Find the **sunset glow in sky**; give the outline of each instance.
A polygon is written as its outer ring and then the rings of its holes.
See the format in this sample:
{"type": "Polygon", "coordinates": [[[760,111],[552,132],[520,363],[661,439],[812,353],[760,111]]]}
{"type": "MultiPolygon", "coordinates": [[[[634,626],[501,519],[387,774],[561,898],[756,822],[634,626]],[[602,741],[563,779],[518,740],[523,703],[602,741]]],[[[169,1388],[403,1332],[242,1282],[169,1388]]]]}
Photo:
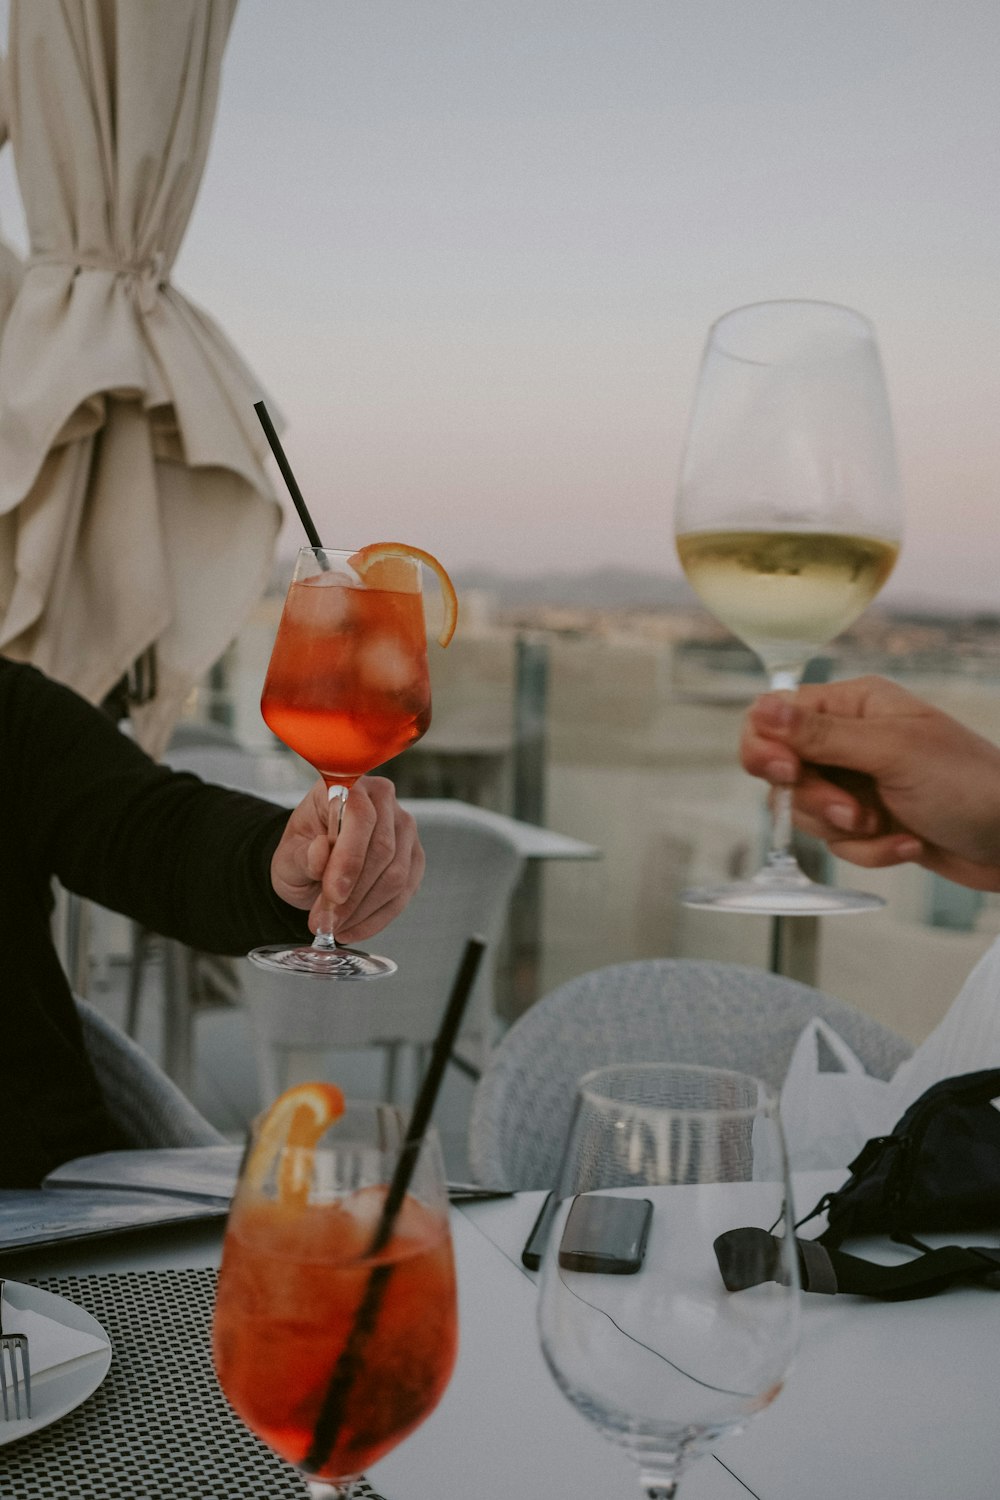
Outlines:
{"type": "MultiPolygon", "coordinates": [[[[326,540],[338,546],[397,536],[433,550],[451,567],[488,562],[509,573],[625,564],[675,571],[671,512],[680,451],[707,326],[728,307],[771,297],[814,297],[856,305],[876,323],[892,401],[908,513],[907,536],[890,595],[1000,609],[1000,10],[992,0],[445,0],[241,0],[231,36],[209,169],[173,279],[228,332],[285,418],[284,442],[326,540]]],[[[0,229],[24,248],[8,150],[0,179],[0,229]]]]}

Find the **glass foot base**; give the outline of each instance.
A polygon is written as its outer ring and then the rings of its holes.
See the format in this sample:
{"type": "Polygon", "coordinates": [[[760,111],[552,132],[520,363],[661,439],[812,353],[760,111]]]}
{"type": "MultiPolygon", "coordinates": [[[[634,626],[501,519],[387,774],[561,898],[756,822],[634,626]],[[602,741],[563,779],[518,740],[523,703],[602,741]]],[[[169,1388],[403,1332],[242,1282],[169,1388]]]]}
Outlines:
{"type": "Polygon", "coordinates": [[[738,913],[785,916],[832,915],[858,913],[879,909],[886,904],[883,898],[873,894],[827,886],[811,881],[807,877],[789,878],[758,876],[751,880],[685,890],[681,896],[682,905],[693,908],[738,913]]]}
{"type": "Polygon", "coordinates": [[[259,967],[273,972],[302,974],[316,978],[339,980],[364,980],[384,977],[396,972],[398,966],[393,960],[350,948],[323,948],[312,946],[269,945],[254,949],[247,955],[250,961],[259,967]]]}

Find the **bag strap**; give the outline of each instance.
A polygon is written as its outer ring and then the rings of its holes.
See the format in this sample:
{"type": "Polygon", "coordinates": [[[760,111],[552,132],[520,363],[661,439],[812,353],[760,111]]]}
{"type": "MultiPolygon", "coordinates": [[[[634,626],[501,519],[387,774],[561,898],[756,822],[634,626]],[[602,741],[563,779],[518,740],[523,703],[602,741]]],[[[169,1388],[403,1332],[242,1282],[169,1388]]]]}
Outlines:
{"type": "MultiPolygon", "coordinates": [[[[932,1295],[943,1290],[956,1281],[971,1280],[1000,1291],[1000,1248],[951,1246],[930,1250],[906,1263],[889,1267],[821,1245],[820,1241],[795,1238],[802,1290],[828,1294],[848,1293],[888,1300],[906,1300],[932,1295]]],[[[761,1228],[743,1228],[725,1232],[713,1242],[719,1267],[727,1291],[737,1291],[768,1281],[786,1280],[781,1262],[782,1240],[761,1228]]]]}

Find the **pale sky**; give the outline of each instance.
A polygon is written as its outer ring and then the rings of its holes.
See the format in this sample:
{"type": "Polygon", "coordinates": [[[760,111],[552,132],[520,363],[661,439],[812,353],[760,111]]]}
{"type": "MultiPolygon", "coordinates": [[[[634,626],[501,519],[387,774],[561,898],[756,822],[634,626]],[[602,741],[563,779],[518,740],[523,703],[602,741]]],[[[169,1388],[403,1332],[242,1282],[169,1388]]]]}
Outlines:
{"type": "MultiPolygon", "coordinates": [[[[889,596],[1000,609],[1000,5],[991,0],[284,0],[241,0],[231,36],[210,163],[173,280],[221,323],[285,418],[285,445],[325,540],[336,546],[397,537],[430,548],[451,567],[488,562],[509,573],[626,564],[675,571],[671,514],[680,452],[707,326],[727,308],[768,297],[815,297],[855,305],[876,323],[888,380],[907,505],[907,536],[889,596]]],[[[17,245],[21,234],[7,151],[0,180],[0,228],[17,245]]]]}

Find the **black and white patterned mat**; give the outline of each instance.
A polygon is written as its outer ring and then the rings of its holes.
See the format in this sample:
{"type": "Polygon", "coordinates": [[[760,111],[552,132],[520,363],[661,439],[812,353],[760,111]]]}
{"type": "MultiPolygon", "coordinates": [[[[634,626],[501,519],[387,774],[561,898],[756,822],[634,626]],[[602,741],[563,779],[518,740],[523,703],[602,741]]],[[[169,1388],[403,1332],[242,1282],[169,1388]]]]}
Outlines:
{"type": "MultiPolygon", "coordinates": [[[[209,1500],[303,1500],[308,1492],[302,1479],[246,1429],[226,1403],[216,1380],[210,1356],[210,1329],[217,1272],[207,1269],[39,1279],[36,1285],[70,1299],[98,1319],[112,1340],[113,1360],[105,1381],[85,1403],[56,1423],[0,1450],[0,1500],[209,1500]]],[[[354,1489],[355,1500],[380,1500],[363,1480],[354,1489]]]]}

